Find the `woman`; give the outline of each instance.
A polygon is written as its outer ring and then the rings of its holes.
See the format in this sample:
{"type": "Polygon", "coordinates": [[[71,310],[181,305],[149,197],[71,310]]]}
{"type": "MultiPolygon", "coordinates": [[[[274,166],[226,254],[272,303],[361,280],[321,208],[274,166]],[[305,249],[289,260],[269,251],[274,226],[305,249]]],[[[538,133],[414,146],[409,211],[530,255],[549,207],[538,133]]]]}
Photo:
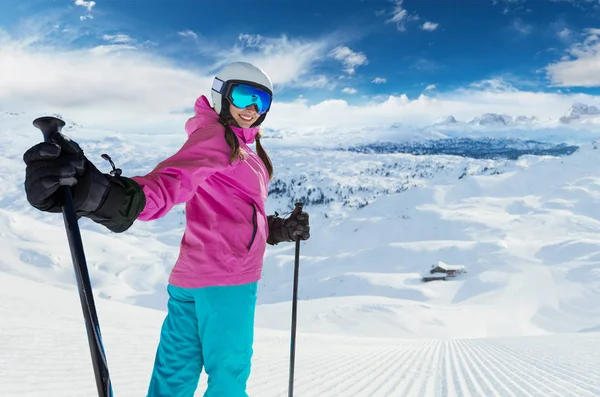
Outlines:
{"type": "Polygon", "coordinates": [[[181,243],[179,256],[169,278],[168,312],[162,328],[147,397],[193,396],[203,367],[208,375],[208,388],[205,396],[246,396],[246,384],[250,373],[257,285],[260,278],[266,245],[309,238],[309,214],[295,209],[287,219],[266,215],[265,208],[269,182],[273,174],[273,166],[260,141],[259,127],[270,109],[272,98],[272,81],[262,70],[248,63],[237,62],[226,66],[214,79],[211,93],[212,107],[205,95],[197,99],[194,108],[195,114],[185,125],[188,138],[178,152],[160,163],[148,175],[125,178],[118,173],[104,174],[85,158],[81,149],[72,142],[37,144],[25,153],[26,173],[25,188],[29,204],[43,211],[60,213],[61,203],[57,190],[60,185],[71,185],[77,214],[89,218],[115,232],[125,232],[135,220],[148,221],[163,217],[174,205],[185,203],[186,227],[181,243]],[[248,145],[256,142],[256,154],[248,145]]]}

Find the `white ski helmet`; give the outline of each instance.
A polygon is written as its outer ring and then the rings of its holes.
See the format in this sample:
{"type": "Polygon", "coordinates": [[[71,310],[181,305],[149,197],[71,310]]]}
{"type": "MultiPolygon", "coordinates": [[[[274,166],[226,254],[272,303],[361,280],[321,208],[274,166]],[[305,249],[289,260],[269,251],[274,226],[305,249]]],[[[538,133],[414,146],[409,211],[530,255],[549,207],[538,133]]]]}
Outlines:
{"type": "MultiPolygon", "coordinates": [[[[228,83],[233,82],[243,83],[253,85],[266,90],[272,95],[273,89],[271,80],[267,74],[261,69],[249,63],[243,62],[235,62],[226,66],[218,72],[213,81],[211,95],[214,109],[219,114],[221,114],[223,100],[223,96],[227,91],[229,87],[228,83]]],[[[263,120],[266,113],[261,116],[263,120]]]]}

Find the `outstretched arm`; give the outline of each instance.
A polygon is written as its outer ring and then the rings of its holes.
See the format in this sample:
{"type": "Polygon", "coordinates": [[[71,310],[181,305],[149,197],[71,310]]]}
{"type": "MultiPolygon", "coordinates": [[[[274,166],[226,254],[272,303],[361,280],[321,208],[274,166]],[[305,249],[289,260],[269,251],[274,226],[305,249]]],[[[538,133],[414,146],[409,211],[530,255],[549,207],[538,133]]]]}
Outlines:
{"type": "Polygon", "coordinates": [[[147,221],[159,218],[165,215],[174,205],[188,201],[195,193],[198,187],[209,177],[216,172],[229,166],[229,150],[223,135],[219,133],[219,129],[209,129],[199,129],[191,135],[178,152],[160,163],[149,173],[144,176],[138,176],[131,178],[141,186],[146,197],[146,204],[138,219],[147,221]]]}

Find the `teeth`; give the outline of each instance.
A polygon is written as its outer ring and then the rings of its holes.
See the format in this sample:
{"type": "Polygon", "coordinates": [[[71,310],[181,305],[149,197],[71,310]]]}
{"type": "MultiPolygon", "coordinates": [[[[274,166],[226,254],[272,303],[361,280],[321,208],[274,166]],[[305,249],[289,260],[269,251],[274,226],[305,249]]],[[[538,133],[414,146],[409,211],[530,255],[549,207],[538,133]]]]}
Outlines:
{"type": "Polygon", "coordinates": [[[252,117],[251,117],[240,115],[240,119],[241,118],[244,120],[248,121],[252,120],[252,117]]]}

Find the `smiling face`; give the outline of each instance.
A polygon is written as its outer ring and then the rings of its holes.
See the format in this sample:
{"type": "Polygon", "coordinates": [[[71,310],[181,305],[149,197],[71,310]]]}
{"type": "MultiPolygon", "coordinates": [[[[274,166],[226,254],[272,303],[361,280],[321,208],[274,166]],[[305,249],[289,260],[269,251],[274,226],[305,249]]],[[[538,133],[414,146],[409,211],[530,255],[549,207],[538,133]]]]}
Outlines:
{"type": "Polygon", "coordinates": [[[234,105],[230,104],[229,112],[240,127],[247,128],[251,127],[254,122],[260,117],[256,110],[256,106],[252,105],[248,107],[243,109],[235,107],[234,105]]]}

